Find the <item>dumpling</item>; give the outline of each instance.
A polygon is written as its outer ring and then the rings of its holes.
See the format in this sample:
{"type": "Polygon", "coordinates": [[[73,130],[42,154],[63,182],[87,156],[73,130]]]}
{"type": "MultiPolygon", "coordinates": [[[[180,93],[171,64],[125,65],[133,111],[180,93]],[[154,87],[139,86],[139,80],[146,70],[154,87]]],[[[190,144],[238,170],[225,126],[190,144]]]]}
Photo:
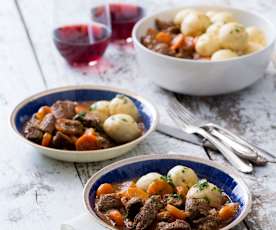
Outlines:
{"type": "Polygon", "coordinates": [[[184,19],[189,13],[194,12],[196,11],[192,9],[185,9],[180,11],[175,15],[174,19],[174,23],[177,25],[180,25],[184,19]]]}
{"type": "Polygon", "coordinates": [[[208,27],[207,31],[206,32],[206,33],[216,35],[214,36],[218,36],[219,32],[221,28],[224,24],[220,22],[216,22],[218,23],[215,23],[208,27]]]}
{"type": "Polygon", "coordinates": [[[203,199],[207,200],[210,206],[216,208],[220,208],[222,204],[222,200],[223,198],[221,190],[215,185],[209,182],[205,179],[201,180],[196,184],[190,188],[187,194],[186,198],[189,199],[193,199],[191,198],[198,199],[203,199]]]}
{"type": "Polygon", "coordinates": [[[139,178],[137,182],[136,181],[136,186],[139,188],[145,190],[143,191],[147,191],[148,187],[152,182],[161,178],[162,176],[161,174],[154,172],[150,172],[152,173],[149,173],[139,178]]]}
{"type": "Polygon", "coordinates": [[[110,115],[109,110],[109,106],[110,102],[109,101],[101,100],[102,101],[98,101],[92,104],[90,107],[91,112],[96,113],[99,118],[101,123],[103,123],[110,115]]]}
{"type": "Polygon", "coordinates": [[[122,143],[134,140],[135,139],[140,136],[141,136],[142,132],[139,128],[135,120],[130,115],[126,114],[115,114],[106,119],[103,125],[104,130],[107,134],[109,136],[114,140],[119,143],[122,143]]]}
{"type": "Polygon", "coordinates": [[[256,52],[262,49],[263,47],[261,44],[253,42],[248,42],[248,44],[246,50],[246,54],[247,54],[251,53],[256,52]]]}
{"type": "Polygon", "coordinates": [[[248,35],[248,41],[251,42],[257,43],[263,46],[267,45],[266,44],[266,38],[264,32],[260,29],[254,26],[250,26],[252,27],[248,27],[247,26],[246,31],[248,35]]]}
{"type": "Polygon", "coordinates": [[[220,46],[218,38],[212,34],[204,33],[206,34],[201,35],[198,39],[196,43],[195,50],[196,48],[197,53],[203,56],[207,57],[212,55],[215,51],[219,50],[220,46]]]}
{"type": "Polygon", "coordinates": [[[221,27],[219,34],[219,39],[222,47],[226,49],[230,49],[234,51],[241,51],[246,49],[247,44],[248,40],[248,36],[244,26],[240,24],[236,23],[227,23],[221,27]]]}
{"type": "Polygon", "coordinates": [[[212,24],[213,23],[227,23],[234,22],[236,21],[232,13],[228,12],[219,12],[215,14],[211,17],[212,24]]]}
{"type": "Polygon", "coordinates": [[[207,11],[206,14],[209,18],[211,18],[216,14],[218,13],[215,11],[207,11]]]}
{"type": "Polygon", "coordinates": [[[209,17],[207,16],[203,13],[199,12],[191,12],[186,16],[182,22],[181,27],[181,32],[186,36],[198,36],[205,32],[208,27],[210,24],[211,23],[209,17]]]}
{"type": "Polygon", "coordinates": [[[212,55],[211,60],[214,61],[218,61],[225,60],[233,58],[238,57],[237,53],[234,52],[228,49],[222,49],[217,51],[212,55]]]}
{"type": "Polygon", "coordinates": [[[127,114],[133,117],[134,119],[134,120],[138,121],[139,117],[139,114],[137,109],[135,105],[131,99],[126,96],[122,95],[118,95],[110,101],[109,107],[109,111],[111,115],[118,114],[127,114]]]}
{"type": "Polygon", "coordinates": [[[195,172],[190,168],[180,165],[174,167],[168,172],[168,176],[172,181],[175,186],[188,186],[189,188],[191,187],[198,182],[198,178],[195,172]]]}

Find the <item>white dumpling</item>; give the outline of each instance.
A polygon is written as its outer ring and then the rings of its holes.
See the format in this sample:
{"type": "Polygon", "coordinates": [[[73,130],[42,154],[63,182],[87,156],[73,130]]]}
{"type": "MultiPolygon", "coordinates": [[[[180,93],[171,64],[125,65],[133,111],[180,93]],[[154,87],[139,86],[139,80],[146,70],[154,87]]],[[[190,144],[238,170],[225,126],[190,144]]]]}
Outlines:
{"type": "Polygon", "coordinates": [[[233,58],[238,57],[237,53],[234,52],[228,49],[222,49],[217,51],[212,55],[211,60],[214,61],[220,61],[229,59],[233,58]]]}
{"type": "Polygon", "coordinates": [[[154,172],[150,172],[152,173],[149,173],[139,178],[137,182],[136,181],[136,186],[139,188],[145,190],[143,191],[147,191],[148,187],[152,182],[161,178],[162,176],[161,174],[154,172]]]}
{"type": "Polygon", "coordinates": [[[198,182],[198,178],[195,172],[190,168],[180,165],[174,167],[168,172],[168,176],[172,181],[175,186],[188,186],[189,189],[191,187],[198,182]]]}
{"type": "Polygon", "coordinates": [[[211,19],[212,23],[218,23],[218,22],[222,23],[226,23],[235,22],[236,21],[232,13],[228,12],[219,12],[217,13],[212,16],[211,15],[211,19]]]}
{"type": "Polygon", "coordinates": [[[174,19],[174,23],[177,25],[180,25],[184,19],[189,13],[194,12],[196,11],[192,9],[184,9],[180,11],[175,15],[174,19]]]}
{"type": "Polygon", "coordinates": [[[203,199],[207,200],[210,206],[216,208],[220,208],[222,204],[222,200],[223,198],[221,190],[215,185],[211,183],[210,184],[207,180],[203,179],[204,180],[201,180],[196,184],[190,188],[187,194],[186,198],[189,199],[193,199],[191,198],[198,199],[203,199]]]}
{"type": "Polygon", "coordinates": [[[220,22],[216,22],[218,23],[215,23],[208,27],[207,31],[206,32],[206,33],[211,34],[217,36],[218,36],[220,30],[223,25],[224,24],[220,22]]]}
{"type": "Polygon", "coordinates": [[[209,17],[204,14],[205,13],[199,12],[191,12],[186,16],[182,22],[181,27],[181,32],[186,36],[198,36],[205,32],[208,27],[210,24],[211,23],[209,17]]]}
{"type": "Polygon", "coordinates": [[[114,140],[119,143],[122,143],[134,140],[135,139],[140,136],[141,136],[142,133],[133,117],[127,114],[115,114],[106,119],[103,125],[104,130],[107,134],[109,136],[114,140]]]}
{"type": "Polygon", "coordinates": [[[246,47],[246,52],[247,54],[251,53],[256,52],[262,49],[263,47],[261,44],[253,42],[248,42],[247,49],[246,47]]]}
{"type": "Polygon", "coordinates": [[[248,35],[248,39],[250,43],[251,42],[257,43],[263,46],[267,45],[266,44],[266,38],[264,33],[261,29],[254,26],[250,26],[252,27],[248,27],[247,26],[246,31],[248,35]]]}
{"type": "Polygon", "coordinates": [[[209,18],[211,18],[216,14],[218,13],[215,11],[207,11],[206,14],[209,18]]]}
{"type": "Polygon", "coordinates": [[[230,49],[237,52],[246,49],[246,48],[248,41],[248,36],[244,26],[240,24],[236,23],[227,23],[221,27],[219,34],[219,39],[222,47],[226,49],[230,49]]]}
{"type": "Polygon", "coordinates": [[[220,46],[218,38],[212,34],[205,33],[198,38],[196,43],[195,48],[198,54],[199,54],[206,57],[210,56],[215,52],[220,49],[220,46]]]}
{"type": "Polygon", "coordinates": [[[127,114],[131,116],[132,116],[137,122],[139,118],[139,114],[137,109],[135,105],[131,99],[126,96],[122,95],[118,95],[110,101],[109,107],[109,111],[111,115],[118,114],[127,114]]]}
{"type": "Polygon", "coordinates": [[[99,117],[101,123],[103,123],[110,115],[109,110],[109,106],[110,102],[109,101],[101,100],[99,101],[98,101],[94,103],[90,106],[90,110],[94,113],[99,117]]]}

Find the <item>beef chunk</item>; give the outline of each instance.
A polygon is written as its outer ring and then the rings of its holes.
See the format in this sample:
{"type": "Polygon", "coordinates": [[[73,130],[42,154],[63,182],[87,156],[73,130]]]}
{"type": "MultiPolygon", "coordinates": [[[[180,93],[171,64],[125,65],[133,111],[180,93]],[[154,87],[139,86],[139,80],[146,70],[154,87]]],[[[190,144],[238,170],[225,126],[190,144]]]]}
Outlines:
{"type": "Polygon", "coordinates": [[[208,216],[204,217],[198,219],[193,221],[193,223],[196,227],[197,230],[218,230],[220,225],[220,221],[216,210],[215,209],[211,209],[213,210],[210,210],[208,216]]]}
{"type": "Polygon", "coordinates": [[[161,197],[157,195],[154,195],[149,198],[141,209],[139,213],[135,216],[134,221],[134,226],[136,226],[136,230],[142,230],[146,229],[153,223],[156,218],[159,211],[163,206],[162,202],[161,201],[161,197]]]}
{"type": "Polygon", "coordinates": [[[39,128],[39,120],[36,119],[35,115],[33,115],[31,119],[27,122],[23,129],[23,134],[27,139],[36,143],[41,144],[42,139],[43,135],[43,133],[39,128]]]}
{"type": "Polygon", "coordinates": [[[159,213],[158,213],[157,217],[157,221],[160,222],[166,222],[170,223],[175,221],[177,219],[170,215],[171,214],[167,211],[163,211],[159,213]]]}
{"type": "Polygon", "coordinates": [[[204,199],[199,199],[191,198],[186,200],[185,211],[187,211],[191,214],[190,217],[191,219],[195,219],[203,216],[207,216],[212,208],[210,206],[208,201],[204,199]]]}
{"type": "Polygon", "coordinates": [[[114,143],[105,133],[99,133],[97,137],[98,137],[98,144],[99,148],[103,149],[110,148],[116,145],[114,143]]]}
{"type": "Polygon", "coordinates": [[[159,30],[165,30],[169,28],[170,27],[175,26],[173,22],[169,22],[160,20],[161,19],[156,19],[155,22],[156,28],[159,30]]]}
{"type": "Polygon", "coordinates": [[[24,135],[27,139],[36,143],[41,144],[42,139],[43,135],[43,132],[37,128],[32,126],[28,126],[27,128],[27,125],[24,131],[24,135]]]}
{"type": "Polygon", "coordinates": [[[131,220],[133,220],[137,214],[138,214],[140,210],[143,205],[143,203],[141,199],[139,198],[133,197],[135,198],[132,198],[126,203],[125,208],[127,212],[127,218],[131,220]]]}
{"type": "Polygon", "coordinates": [[[117,194],[113,193],[109,194],[101,195],[99,199],[97,200],[96,204],[96,208],[101,212],[105,212],[111,209],[117,209],[122,207],[123,205],[120,198],[117,194]]]}
{"type": "Polygon", "coordinates": [[[41,122],[40,121],[39,128],[44,132],[53,133],[53,132],[55,129],[55,121],[56,121],[55,117],[52,113],[48,113],[48,115],[47,113],[41,122]]]}
{"type": "Polygon", "coordinates": [[[82,124],[81,123],[81,122],[74,120],[65,119],[61,118],[63,119],[58,119],[55,124],[55,128],[59,131],[65,134],[70,135],[74,135],[79,136],[83,134],[84,133],[84,129],[82,124]]]}
{"type": "Polygon", "coordinates": [[[153,46],[153,50],[159,53],[167,55],[172,55],[173,53],[173,52],[170,48],[168,44],[164,43],[158,43],[153,46]]]}
{"type": "Polygon", "coordinates": [[[58,119],[62,118],[71,119],[74,117],[75,113],[75,107],[76,103],[71,101],[56,101],[51,107],[53,113],[56,118],[58,119]]]}
{"type": "Polygon", "coordinates": [[[179,219],[171,223],[161,222],[157,224],[157,226],[156,230],[191,230],[190,224],[183,220],[179,220],[179,219]]]}
{"type": "Polygon", "coordinates": [[[83,125],[86,127],[88,127],[91,128],[89,127],[95,128],[99,130],[100,128],[100,120],[99,116],[96,113],[88,112],[84,115],[83,121],[83,125]]]}
{"type": "Polygon", "coordinates": [[[166,196],[165,194],[163,201],[165,205],[170,204],[177,207],[181,207],[184,203],[184,202],[180,195],[176,194],[167,194],[166,196]]]}
{"type": "Polygon", "coordinates": [[[73,140],[69,137],[61,132],[58,131],[53,138],[52,142],[54,147],[61,149],[67,149],[71,150],[75,149],[75,146],[73,140]]]}

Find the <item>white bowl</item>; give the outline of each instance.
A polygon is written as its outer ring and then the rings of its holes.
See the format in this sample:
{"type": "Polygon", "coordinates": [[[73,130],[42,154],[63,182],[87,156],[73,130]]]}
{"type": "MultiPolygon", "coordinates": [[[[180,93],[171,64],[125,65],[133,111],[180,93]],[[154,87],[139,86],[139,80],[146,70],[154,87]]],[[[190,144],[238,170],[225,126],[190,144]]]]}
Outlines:
{"type": "Polygon", "coordinates": [[[171,9],[157,13],[142,19],[134,27],[132,36],[140,67],[151,80],[161,87],[179,93],[191,95],[196,95],[200,96],[224,94],[240,90],[252,84],[257,80],[264,76],[265,70],[270,61],[274,46],[276,35],[275,29],[272,23],[260,15],[243,10],[228,7],[206,6],[186,6],[171,9]],[[156,18],[163,20],[171,20],[177,12],[184,8],[192,8],[205,11],[214,10],[231,12],[237,20],[246,26],[251,26],[255,25],[263,30],[268,40],[267,46],[258,52],[238,57],[234,59],[222,61],[214,61],[194,60],[182,59],[168,56],[152,51],[141,44],[140,40],[143,35],[145,35],[148,28],[154,27],[154,22],[156,18]]]}
{"type": "Polygon", "coordinates": [[[155,130],[158,120],[158,113],[154,106],[148,101],[142,97],[126,90],[109,87],[90,85],[84,85],[82,86],[75,86],[63,87],[44,91],[28,98],[18,104],[12,113],[10,119],[11,125],[16,134],[27,143],[36,149],[40,153],[52,158],[59,160],[73,162],[89,162],[100,161],[114,158],[126,153],[131,150],[151,133],[155,130]],[[131,98],[136,105],[141,116],[141,118],[145,126],[145,131],[142,136],[130,142],[114,147],[105,149],[85,151],[65,150],[56,149],[42,146],[28,140],[22,135],[22,130],[25,122],[43,105],[51,105],[58,100],[72,100],[76,101],[99,100],[103,99],[110,100],[117,94],[122,94],[131,98]]]}

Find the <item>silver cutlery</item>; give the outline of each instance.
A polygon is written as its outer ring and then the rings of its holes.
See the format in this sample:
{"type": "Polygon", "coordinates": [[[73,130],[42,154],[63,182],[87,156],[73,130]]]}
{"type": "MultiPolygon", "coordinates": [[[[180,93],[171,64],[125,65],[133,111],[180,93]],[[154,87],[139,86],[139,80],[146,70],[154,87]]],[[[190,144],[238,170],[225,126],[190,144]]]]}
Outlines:
{"type": "MultiPolygon", "coordinates": [[[[160,122],[157,126],[157,131],[161,133],[189,143],[201,146],[204,146],[212,150],[217,151],[217,149],[209,142],[205,140],[207,139],[203,139],[198,136],[192,134],[188,134],[181,129],[180,128],[165,124],[161,123],[160,122]]],[[[268,162],[274,162],[266,159],[266,158],[259,156],[255,159],[252,159],[249,161],[255,165],[264,165],[268,162]]],[[[242,155],[239,156],[243,159],[243,155],[242,155]]],[[[246,158],[244,158],[244,159],[248,159],[246,158]]]]}
{"type": "Polygon", "coordinates": [[[170,116],[174,122],[186,132],[192,134],[197,134],[205,138],[219,150],[224,156],[234,167],[240,171],[245,173],[249,173],[253,171],[253,167],[252,164],[239,158],[232,150],[232,149],[207,132],[206,130],[202,128],[198,125],[198,120],[194,117],[196,116],[191,117],[189,116],[184,112],[182,110],[178,103],[176,103],[177,99],[170,101],[170,107],[168,111],[170,116]]]}
{"type": "MultiPolygon", "coordinates": [[[[276,158],[273,159],[273,155],[269,154],[268,153],[263,151],[255,146],[252,145],[240,137],[222,127],[210,122],[198,119],[197,120],[197,125],[205,129],[220,140],[231,147],[236,154],[245,159],[256,161],[259,156],[267,158],[268,154],[270,156],[269,158],[270,162],[272,162],[276,161],[276,158]]],[[[188,110],[175,98],[172,99],[173,103],[184,113],[186,117],[191,118],[196,116],[193,114],[188,110]]]]}

